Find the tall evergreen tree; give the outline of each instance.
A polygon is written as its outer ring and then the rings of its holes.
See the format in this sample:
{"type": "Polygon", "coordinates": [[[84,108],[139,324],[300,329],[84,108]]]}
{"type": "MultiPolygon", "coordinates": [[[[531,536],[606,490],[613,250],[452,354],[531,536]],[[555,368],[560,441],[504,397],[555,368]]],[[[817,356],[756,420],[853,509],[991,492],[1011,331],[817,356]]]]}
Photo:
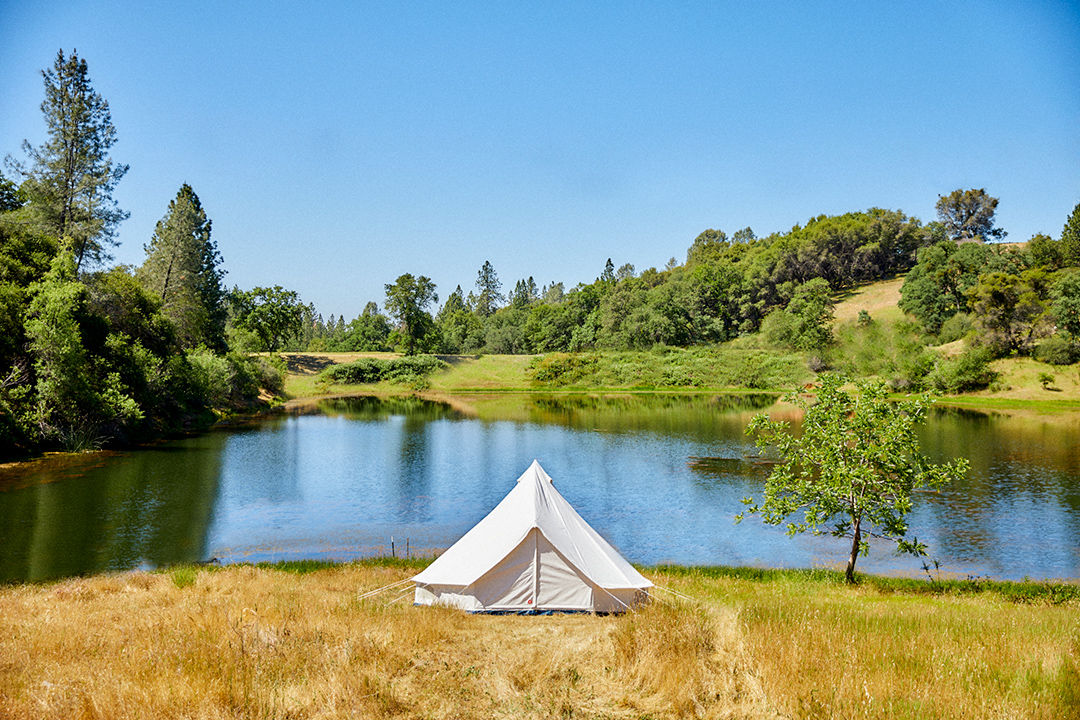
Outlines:
{"type": "Polygon", "coordinates": [[[226,317],[226,292],[222,283],[224,272],[220,267],[222,259],[211,237],[211,223],[190,185],[184,184],[169,205],[168,212],[157,224],[150,242],[145,248],[147,257],[138,274],[142,284],[162,301],[163,311],[175,323],[184,346],[192,347],[202,344],[221,351],[225,349],[224,332],[226,317]]]}
{"type": "Polygon", "coordinates": [[[67,58],[61,49],[52,68],[42,72],[47,96],[41,106],[48,128],[48,140],[38,148],[24,140],[23,148],[29,159],[29,164],[6,157],[6,164],[23,178],[21,190],[27,202],[26,210],[30,223],[39,231],[55,238],[70,237],[73,247],[76,273],[110,259],[107,247],[114,246],[117,225],[129,215],[119,209],[112,195],[117,184],[127,171],[129,166],[114,163],[108,152],[117,140],[107,100],[91,88],[86,61],[78,57],[75,51],[67,58]]]}
{"type": "Polygon", "coordinates": [[[501,292],[501,284],[490,262],[486,261],[479,272],[477,282],[476,311],[480,316],[485,317],[492,315],[501,304],[504,298],[501,292]]]}
{"type": "Polygon", "coordinates": [[[1060,249],[1065,264],[1069,266],[1080,266],[1080,202],[1074,208],[1063,229],[1060,241],[1060,249]]]}

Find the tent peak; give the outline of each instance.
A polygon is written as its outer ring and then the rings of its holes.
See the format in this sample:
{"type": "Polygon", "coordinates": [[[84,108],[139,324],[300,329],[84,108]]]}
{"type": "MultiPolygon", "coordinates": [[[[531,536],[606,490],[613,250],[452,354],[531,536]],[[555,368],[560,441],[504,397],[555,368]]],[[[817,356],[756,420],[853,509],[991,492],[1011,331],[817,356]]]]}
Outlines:
{"type": "Polygon", "coordinates": [[[553,480],[546,472],[540,464],[538,460],[534,460],[527,470],[518,478],[517,484],[527,479],[544,481],[553,484],[553,480]]]}

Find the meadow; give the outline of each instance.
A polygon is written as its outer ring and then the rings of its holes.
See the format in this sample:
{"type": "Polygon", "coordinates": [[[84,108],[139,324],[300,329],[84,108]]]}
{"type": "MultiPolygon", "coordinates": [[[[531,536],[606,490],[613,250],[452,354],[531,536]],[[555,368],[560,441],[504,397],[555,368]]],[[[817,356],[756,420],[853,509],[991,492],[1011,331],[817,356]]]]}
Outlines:
{"type": "Polygon", "coordinates": [[[1080,589],[1073,585],[920,581],[865,578],[852,588],[836,572],[706,568],[652,568],[645,574],[662,588],[648,607],[623,615],[486,616],[412,605],[409,584],[366,598],[370,591],[408,579],[424,562],[384,559],[337,566],[309,562],[274,566],[183,567],[0,588],[0,716],[7,718],[729,718],[1080,718],[1080,589]]]}

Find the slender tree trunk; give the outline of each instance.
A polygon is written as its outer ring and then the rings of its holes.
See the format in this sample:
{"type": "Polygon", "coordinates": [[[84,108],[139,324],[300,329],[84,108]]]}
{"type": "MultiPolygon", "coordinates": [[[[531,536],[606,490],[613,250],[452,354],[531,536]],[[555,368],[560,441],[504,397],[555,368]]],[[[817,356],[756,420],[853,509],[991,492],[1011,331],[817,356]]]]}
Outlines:
{"type": "Polygon", "coordinates": [[[853,528],[853,541],[851,551],[846,569],[846,579],[848,583],[854,583],[854,570],[857,559],[859,555],[861,538],[861,518],[856,518],[853,528]]]}

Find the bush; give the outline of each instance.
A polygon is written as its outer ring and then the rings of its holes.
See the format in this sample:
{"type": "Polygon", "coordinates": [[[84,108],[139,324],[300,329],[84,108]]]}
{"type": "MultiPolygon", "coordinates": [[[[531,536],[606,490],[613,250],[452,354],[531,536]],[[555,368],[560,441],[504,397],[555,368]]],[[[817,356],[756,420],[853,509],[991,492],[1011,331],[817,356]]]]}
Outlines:
{"type": "Polygon", "coordinates": [[[967,337],[974,329],[974,323],[971,315],[964,313],[957,313],[944,322],[938,334],[938,344],[946,344],[967,337]]]}
{"type": "Polygon", "coordinates": [[[998,373],[989,367],[993,354],[990,348],[984,346],[970,348],[956,358],[940,361],[927,378],[927,382],[936,390],[953,394],[987,388],[997,377],[998,373]]]}
{"type": "Polygon", "coordinates": [[[1059,335],[1055,335],[1041,342],[1035,349],[1035,355],[1036,359],[1047,364],[1061,366],[1070,365],[1080,359],[1080,346],[1059,335]]]}
{"type": "Polygon", "coordinates": [[[236,371],[232,363],[224,357],[215,355],[203,346],[187,352],[187,358],[192,367],[193,382],[198,392],[211,407],[219,408],[228,406],[232,400],[234,383],[236,371]]]}
{"type": "Polygon", "coordinates": [[[391,359],[361,358],[351,363],[332,366],[322,372],[321,377],[333,382],[345,384],[369,384],[385,381],[406,384],[422,380],[435,371],[448,367],[446,363],[431,355],[418,355],[391,359]]]}
{"type": "Polygon", "coordinates": [[[599,361],[599,357],[595,354],[559,353],[553,353],[535,358],[528,367],[534,382],[555,385],[565,385],[580,379],[594,371],[599,361]]]}

